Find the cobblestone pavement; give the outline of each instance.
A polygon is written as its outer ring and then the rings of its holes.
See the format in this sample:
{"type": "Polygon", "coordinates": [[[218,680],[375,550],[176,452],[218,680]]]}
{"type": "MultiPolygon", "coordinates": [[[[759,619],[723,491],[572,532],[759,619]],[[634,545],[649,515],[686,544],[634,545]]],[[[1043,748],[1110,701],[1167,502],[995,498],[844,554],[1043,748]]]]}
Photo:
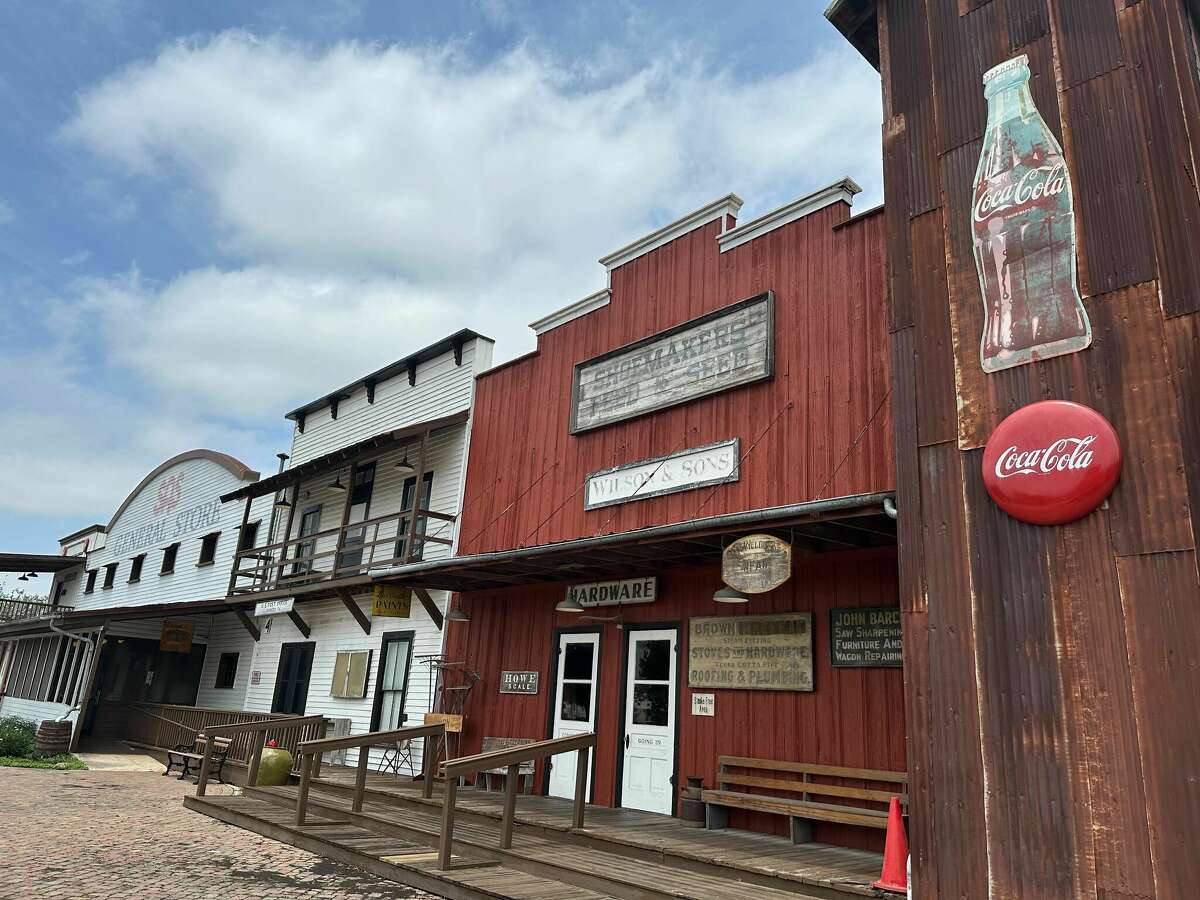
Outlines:
{"type": "MultiPolygon", "coordinates": [[[[390,882],[184,809],[181,798],[195,786],[151,773],[103,771],[53,771],[0,768],[0,897],[4,900],[75,900],[79,898],[151,900],[202,898],[272,900],[340,900],[344,898],[429,898],[434,896],[390,882]]],[[[209,786],[212,793],[230,792],[229,787],[209,786]]]]}

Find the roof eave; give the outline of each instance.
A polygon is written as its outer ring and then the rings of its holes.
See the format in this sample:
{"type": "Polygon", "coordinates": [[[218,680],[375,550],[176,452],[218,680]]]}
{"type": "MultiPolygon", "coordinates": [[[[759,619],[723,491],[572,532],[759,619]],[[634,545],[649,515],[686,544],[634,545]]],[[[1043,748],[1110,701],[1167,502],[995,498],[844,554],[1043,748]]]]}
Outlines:
{"type": "Polygon", "coordinates": [[[825,17],[876,70],[880,70],[880,53],[878,35],[876,0],[833,0],[824,12],[825,17]]]}

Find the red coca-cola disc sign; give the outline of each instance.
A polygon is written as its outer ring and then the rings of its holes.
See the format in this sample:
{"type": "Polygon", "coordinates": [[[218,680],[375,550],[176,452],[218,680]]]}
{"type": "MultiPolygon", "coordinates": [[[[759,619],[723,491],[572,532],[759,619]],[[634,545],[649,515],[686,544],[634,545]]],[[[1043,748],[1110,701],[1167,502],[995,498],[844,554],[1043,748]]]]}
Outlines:
{"type": "Polygon", "coordinates": [[[1073,521],[1092,511],[1108,497],[1119,479],[1123,457],[1116,433],[1107,420],[1091,408],[1069,401],[1042,401],[1025,406],[1003,420],[986,445],[982,466],[985,485],[994,502],[1016,519],[1035,524],[1059,524],[1073,521]]]}

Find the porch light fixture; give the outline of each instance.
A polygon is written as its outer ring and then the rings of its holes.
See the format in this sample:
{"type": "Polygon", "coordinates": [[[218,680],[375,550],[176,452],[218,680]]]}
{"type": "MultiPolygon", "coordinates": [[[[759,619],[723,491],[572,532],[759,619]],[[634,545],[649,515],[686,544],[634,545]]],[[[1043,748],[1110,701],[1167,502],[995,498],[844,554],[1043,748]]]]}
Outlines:
{"type": "Polygon", "coordinates": [[[28,575],[27,574],[23,574],[17,579],[20,581],[28,581],[29,579],[28,575]]]}
{"type": "Polygon", "coordinates": [[[744,603],[749,602],[750,596],[727,585],[724,585],[713,594],[713,601],[721,603],[744,603]]]}
{"type": "Polygon", "coordinates": [[[409,462],[406,451],[404,456],[401,461],[397,462],[394,467],[395,470],[406,475],[411,474],[415,472],[415,467],[409,462]]]}
{"type": "Polygon", "coordinates": [[[583,613],[585,609],[576,598],[567,598],[555,604],[555,612],[574,613],[583,613]]]}
{"type": "Polygon", "coordinates": [[[340,478],[340,470],[339,470],[334,482],[327,485],[327,489],[341,493],[346,491],[347,489],[345,485],[341,483],[340,478]]]}
{"type": "Polygon", "coordinates": [[[27,573],[29,578],[35,578],[39,577],[37,572],[31,572],[27,573]]]}
{"type": "Polygon", "coordinates": [[[287,500],[286,496],[282,496],[278,499],[277,499],[274,505],[277,508],[282,509],[286,509],[291,507],[291,503],[287,500]]]}
{"type": "Polygon", "coordinates": [[[454,607],[446,613],[445,620],[448,622],[469,622],[471,617],[460,607],[454,607]]]}

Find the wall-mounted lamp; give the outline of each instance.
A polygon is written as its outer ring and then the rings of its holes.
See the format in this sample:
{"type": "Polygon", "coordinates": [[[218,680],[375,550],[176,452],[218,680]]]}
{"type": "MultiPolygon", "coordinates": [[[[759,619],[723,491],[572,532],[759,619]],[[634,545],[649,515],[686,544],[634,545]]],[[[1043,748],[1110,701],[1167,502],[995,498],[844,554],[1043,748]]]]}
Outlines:
{"type": "Polygon", "coordinates": [[[404,457],[400,461],[395,464],[394,469],[402,474],[408,475],[415,473],[415,467],[409,462],[406,450],[404,457]]]}
{"type": "Polygon", "coordinates": [[[574,614],[585,612],[584,608],[576,598],[566,598],[555,605],[555,612],[573,613],[574,614]]]}
{"type": "Polygon", "coordinates": [[[724,585],[714,593],[713,598],[714,602],[727,603],[745,603],[749,602],[750,596],[727,585],[724,585]]]}

